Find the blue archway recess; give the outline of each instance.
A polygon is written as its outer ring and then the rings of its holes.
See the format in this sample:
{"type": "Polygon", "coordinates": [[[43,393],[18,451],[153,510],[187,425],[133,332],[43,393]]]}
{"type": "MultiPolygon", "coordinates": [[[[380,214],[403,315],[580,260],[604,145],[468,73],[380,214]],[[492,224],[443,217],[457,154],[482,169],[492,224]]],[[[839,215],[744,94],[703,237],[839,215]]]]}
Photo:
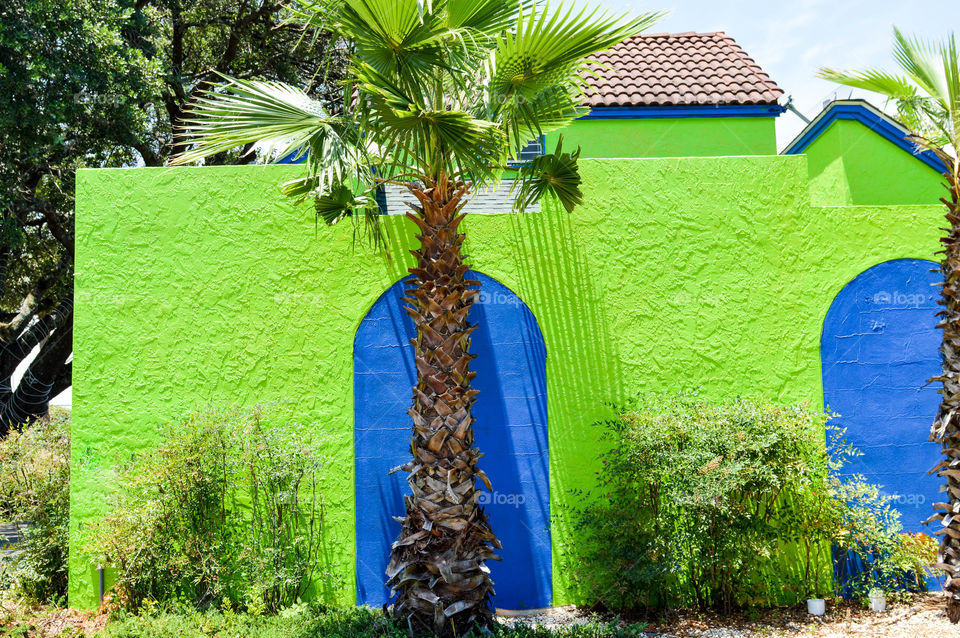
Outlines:
{"type": "Polygon", "coordinates": [[[921,523],[932,513],[932,503],[938,500],[939,480],[926,472],[940,461],[939,446],[927,439],[940,400],[935,385],[926,381],[939,373],[941,332],[936,328],[940,274],[931,271],[937,264],[920,259],[899,259],[878,264],[857,276],[835,298],[824,321],[821,344],[824,403],[838,416],[832,423],[846,430],[846,439],[863,453],[844,468],[844,474],[860,473],[894,499],[892,504],[901,514],[904,531],[933,533],[921,523]]]}
{"type": "MultiPolygon", "coordinates": [[[[523,302],[504,285],[481,273],[471,271],[467,277],[481,282],[479,301],[472,307],[469,320],[480,325],[472,334],[472,352],[478,354],[471,367],[478,373],[473,385],[479,392],[474,408],[476,444],[485,455],[479,463],[491,480],[494,492],[485,494],[485,508],[494,531],[501,541],[503,562],[489,562],[496,593],[493,604],[502,609],[523,609],[549,606],[553,597],[550,533],[545,347],[536,319],[523,302]]],[[[404,472],[387,475],[389,469],[408,461],[412,425],[407,415],[415,376],[411,340],[416,335],[411,321],[403,309],[404,281],[398,281],[377,300],[359,326],[354,346],[355,428],[355,472],[358,604],[381,606],[390,600],[384,574],[392,541],[396,541],[401,525],[391,517],[403,515],[403,495],[409,493],[404,472]]]]}

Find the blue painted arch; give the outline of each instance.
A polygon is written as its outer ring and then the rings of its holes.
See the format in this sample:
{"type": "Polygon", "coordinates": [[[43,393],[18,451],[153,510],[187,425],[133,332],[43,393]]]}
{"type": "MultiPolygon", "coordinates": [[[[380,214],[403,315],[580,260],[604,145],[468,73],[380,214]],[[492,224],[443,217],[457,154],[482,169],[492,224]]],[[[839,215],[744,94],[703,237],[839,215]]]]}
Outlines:
{"type": "Polygon", "coordinates": [[[928,441],[929,428],[937,412],[939,397],[935,385],[926,382],[939,373],[941,332],[937,328],[939,273],[931,272],[938,264],[921,259],[898,259],[876,265],[857,276],[835,298],[824,321],[821,344],[824,403],[837,416],[832,423],[846,430],[846,439],[863,453],[845,468],[844,474],[860,473],[894,499],[892,504],[900,513],[905,532],[933,532],[922,525],[938,496],[939,479],[926,473],[940,460],[939,445],[928,441]]]}
{"type": "MultiPolygon", "coordinates": [[[[480,325],[472,334],[472,351],[478,355],[470,367],[478,373],[472,386],[479,390],[474,408],[476,444],[485,455],[480,464],[491,480],[493,493],[484,492],[485,507],[493,529],[503,545],[501,562],[489,562],[496,593],[494,603],[498,608],[517,609],[545,607],[552,603],[545,348],[537,321],[525,304],[507,287],[488,276],[472,270],[467,277],[481,282],[479,300],[471,309],[469,320],[480,325]]],[[[373,305],[357,329],[354,346],[356,535],[357,539],[357,603],[379,606],[389,602],[389,592],[384,583],[390,545],[397,538],[401,525],[391,517],[403,515],[403,495],[410,492],[403,472],[387,476],[389,469],[407,461],[412,425],[407,415],[415,376],[412,340],[415,336],[413,325],[403,309],[404,280],[394,283],[373,305]]]]}

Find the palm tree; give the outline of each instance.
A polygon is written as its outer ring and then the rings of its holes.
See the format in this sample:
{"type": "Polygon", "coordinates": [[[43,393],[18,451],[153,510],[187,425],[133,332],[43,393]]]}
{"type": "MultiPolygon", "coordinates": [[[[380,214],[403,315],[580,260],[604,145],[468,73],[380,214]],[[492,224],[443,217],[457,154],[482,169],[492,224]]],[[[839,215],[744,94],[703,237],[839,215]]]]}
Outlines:
{"type": "Polygon", "coordinates": [[[454,636],[491,624],[493,587],[486,564],[500,545],[477,501],[477,479],[491,486],[479,466],[471,410],[477,390],[471,389],[470,333],[476,328],[466,320],[480,282],[467,280],[461,225],[471,191],[496,185],[506,175],[513,176],[519,210],[549,195],[570,211],[582,200],[577,154],[557,148],[525,164],[512,162],[530,140],[564,127],[583,114],[583,75],[590,72],[587,58],[652,25],[662,14],[649,13],[630,19],[594,10],[551,10],[542,3],[501,0],[344,0],[334,3],[304,2],[296,14],[306,24],[327,29],[340,37],[350,56],[344,113],[330,113],[297,88],[270,82],[230,79],[198,100],[183,125],[190,141],[176,163],[189,162],[254,142],[271,157],[305,157],[307,176],[283,185],[285,194],[313,201],[318,215],[331,224],[350,217],[380,240],[376,191],[385,185],[405,188],[416,200],[405,215],[416,225],[420,244],[405,300],[416,328],[415,351],[416,382],[409,414],[412,420],[411,460],[403,467],[412,493],[406,499],[401,535],[393,545],[386,581],[397,596],[392,610],[413,629],[454,636]]]}
{"type": "Polygon", "coordinates": [[[942,382],[941,403],[930,433],[930,440],[940,443],[945,459],[932,470],[946,481],[948,502],[934,504],[935,513],[926,521],[940,520],[943,527],[934,534],[942,536],[936,567],[946,572],[947,612],[952,623],[960,621],[960,158],[960,60],[955,35],[951,33],[944,41],[938,43],[907,37],[895,28],[894,56],[902,74],[893,74],[878,70],[851,72],[821,69],[820,77],[845,85],[880,93],[895,101],[901,118],[912,131],[910,138],[920,149],[932,151],[943,162],[945,185],[950,195],[941,199],[947,208],[945,236],[940,239],[943,246],[940,269],[943,276],[941,323],[937,326],[943,330],[941,375],[930,380],[942,382]],[[954,157],[946,150],[952,146],[954,157]]]}

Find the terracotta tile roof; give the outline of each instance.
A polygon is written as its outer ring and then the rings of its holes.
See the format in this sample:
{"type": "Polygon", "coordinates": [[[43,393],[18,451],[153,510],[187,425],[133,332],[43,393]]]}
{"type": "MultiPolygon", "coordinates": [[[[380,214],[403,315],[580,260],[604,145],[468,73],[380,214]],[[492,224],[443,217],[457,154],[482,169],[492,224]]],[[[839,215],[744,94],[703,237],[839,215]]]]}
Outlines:
{"type": "Polygon", "coordinates": [[[673,34],[643,34],[627,39],[608,51],[596,56],[596,60],[606,66],[595,65],[594,69],[600,77],[585,77],[588,87],[586,104],[592,107],[619,106],[704,105],[737,104],[775,104],[783,92],[776,84],[740,47],[733,39],[722,32],[710,33],[690,33],[673,34]]]}

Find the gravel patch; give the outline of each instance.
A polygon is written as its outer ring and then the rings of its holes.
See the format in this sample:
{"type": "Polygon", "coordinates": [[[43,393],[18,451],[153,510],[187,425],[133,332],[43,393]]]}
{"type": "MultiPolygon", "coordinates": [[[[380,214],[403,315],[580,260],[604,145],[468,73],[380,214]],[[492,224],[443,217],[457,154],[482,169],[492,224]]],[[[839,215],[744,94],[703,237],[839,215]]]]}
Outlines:
{"type": "Polygon", "coordinates": [[[566,606],[528,612],[502,612],[498,610],[497,620],[502,624],[509,627],[522,624],[533,626],[540,626],[550,629],[555,629],[585,624],[596,618],[573,605],[566,606]]]}

